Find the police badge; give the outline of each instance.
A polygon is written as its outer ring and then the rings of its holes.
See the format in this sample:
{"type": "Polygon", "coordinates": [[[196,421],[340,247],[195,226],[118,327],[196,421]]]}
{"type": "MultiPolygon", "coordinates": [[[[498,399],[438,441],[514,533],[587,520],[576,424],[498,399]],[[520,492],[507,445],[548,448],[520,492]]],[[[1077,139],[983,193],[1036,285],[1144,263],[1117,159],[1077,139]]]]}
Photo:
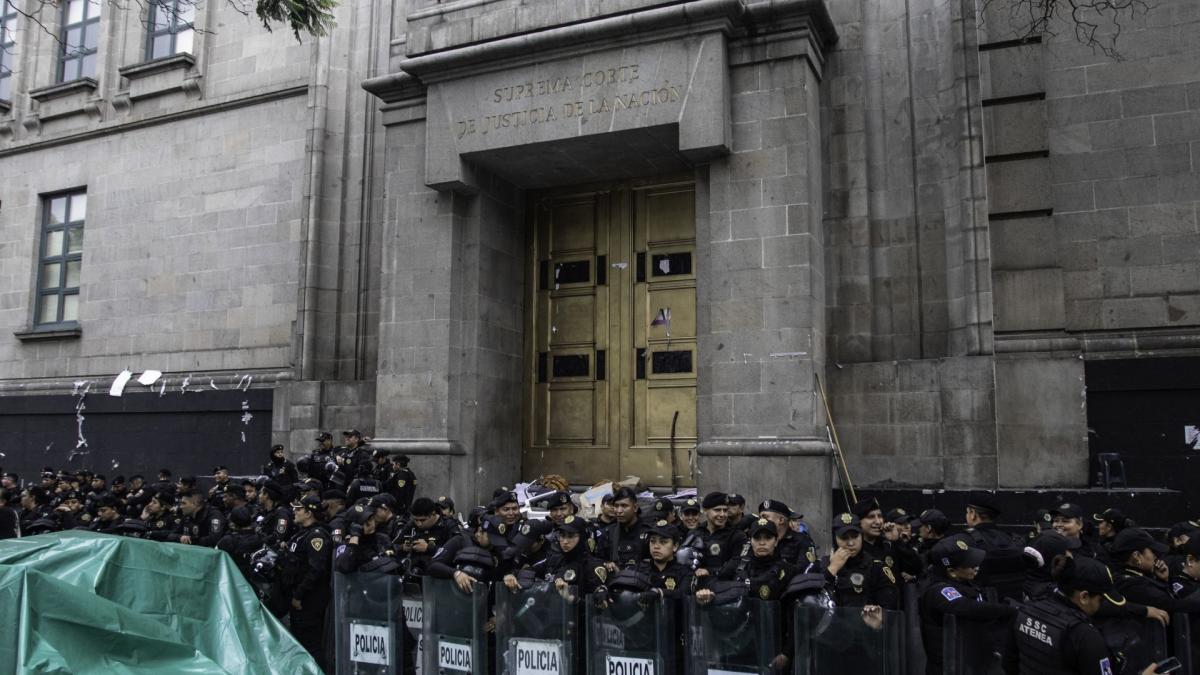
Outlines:
{"type": "Polygon", "coordinates": [[[677,583],[675,579],[669,577],[664,580],[664,585],[667,590],[675,590],[677,583]]]}
{"type": "Polygon", "coordinates": [[[885,556],[884,561],[886,566],[890,568],[894,566],[894,559],[890,556],[885,556]]]}
{"type": "Polygon", "coordinates": [[[758,593],[761,599],[765,600],[769,599],[771,594],[770,587],[767,585],[762,585],[759,589],[758,593]]]}
{"type": "Polygon", "coordinates": [[[573,569],[568,569],[563,575],[563,579],[568,582],[574,581],[576,577],[576,571],[573,569]]]}
{"type": "Polygon", "coordinates": [[[856,587],[862,587],[864,583],[865,579],[863,574],[856,572],[850,575],[851,584],[856,587]]]}
{"type": "Polygon", "coordinates": [[[709,548],[710,554],[716,556],[714,555],[719,555],[721,551],[721,547],[719,543],[713,543],[709,548]]]}

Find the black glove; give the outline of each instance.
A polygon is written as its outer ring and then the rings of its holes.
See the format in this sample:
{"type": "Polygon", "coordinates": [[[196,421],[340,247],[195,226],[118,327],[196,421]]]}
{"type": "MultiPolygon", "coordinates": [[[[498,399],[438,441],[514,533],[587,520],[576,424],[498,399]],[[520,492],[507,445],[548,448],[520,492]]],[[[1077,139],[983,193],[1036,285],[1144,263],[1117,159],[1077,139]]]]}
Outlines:
{"type": "Polygon", "coordinates": [[[349,527],[346,537],[347,539],[351,537],[361,537],[363,534],[363,525],[360,523],[352,523],[349,527]]]}

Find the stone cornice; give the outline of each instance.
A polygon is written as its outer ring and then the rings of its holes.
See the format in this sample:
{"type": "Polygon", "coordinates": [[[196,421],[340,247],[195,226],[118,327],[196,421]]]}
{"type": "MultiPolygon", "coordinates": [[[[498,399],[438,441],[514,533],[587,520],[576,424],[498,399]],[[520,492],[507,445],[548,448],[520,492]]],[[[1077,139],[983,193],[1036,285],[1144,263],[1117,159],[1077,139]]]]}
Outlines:
{"type": "Polygon", "coordinates": [[[836,30],[823,0],[698,0],[693,2],[576,23],[420,55],[406,60],[400,66],[402,72],[369,79],[363,83],[363,88],[390,104],[421,95],[420,85],[549,59],[556,56],[679,37],[718,30],[736,37],[759,37],[766,33],[764,27],[784,24],[787,30],[796,31],[798,23],[816,48],[815,58],[823,61],[823,52],[837,41],[836,30]]]}

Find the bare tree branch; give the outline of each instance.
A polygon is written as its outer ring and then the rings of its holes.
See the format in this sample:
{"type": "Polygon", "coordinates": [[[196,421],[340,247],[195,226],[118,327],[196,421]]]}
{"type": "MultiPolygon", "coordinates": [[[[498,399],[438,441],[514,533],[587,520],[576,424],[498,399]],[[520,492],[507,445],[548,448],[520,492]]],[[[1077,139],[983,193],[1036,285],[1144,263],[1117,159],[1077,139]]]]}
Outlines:
{"type": "Polygon", "coordinates": [[[1054,36],[1061,22],[1066,22],[1073,26],[1075,38],[1079,43],[1116,60],[1122,59],[1117,43],[1127,22],[1150,11],[1153,7],[1145,0],[983,0],[983,8],[985,12],[995,6],[1003,8],[1007,6],[1011,26],[1016,30],[1020,39],[1030,39],[1041,35],[1054,36]]]}

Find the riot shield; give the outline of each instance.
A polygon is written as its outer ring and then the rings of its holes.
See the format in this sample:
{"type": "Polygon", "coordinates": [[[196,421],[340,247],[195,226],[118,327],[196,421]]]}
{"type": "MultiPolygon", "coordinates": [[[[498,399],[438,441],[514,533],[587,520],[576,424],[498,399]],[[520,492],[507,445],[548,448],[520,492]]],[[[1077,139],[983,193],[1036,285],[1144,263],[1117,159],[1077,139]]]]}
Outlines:
{"type": "Polygon", "coordinates": [[[402,601],[405,620],[408,631],[405,637],[411,642],[411,649],[413,653],[412,666],[411,670],[414,675],[424,675],[424,650],[423,617],[424,613],[422,589],[419,579],[415,583],[411,581],[404,584],[403,589],[402,601]]]}
{"type": "Polygon", "coordinates": [[[785,668],[787,664],[781,639],[780,610],[778,603],[746,595],[700,605],[693,596],[686,600],[689,645],[688,654],[693,675],[746,673],[769,674],[785,668]]]}
{"type": "Polygon", "coordinates": [[[498,586],[496,592],[496,639],[497,653],[496,665],[499,675],[574,675],[582,671],[577,637],[579,633],[580,599],[572,587],[561,593],[552,582],[538,581],[528,588],[514,592],[503,586],[498,586]]]}
{"type": "Polygon", "coordinates": [[[793,626],[795,675],[823,675],[829,673],[854,673],[858,675],[903,675],[905,666],[905,618],[903,612],[885,611],[866,613],[860,608],[819,607],[801,604],[795,608],[793,626]]]}
{"type": "Polygon", "coordinates": [[[1016,647],[1003,641],[1006,635],[1011,635],[1011,631],[1004,631],[1002,622],[981,622],[958,619],[955,615],[945,614],[943,618],[943,633],[942,637],[943,657],[943,674],[948,675],[1003,675],[1001,650],[1016,647]]]}
{"type": "Polygon", "coordinates": [[[425,578],[423,595],[423,639],[425,675],[488,675],[487,637],[484,626],[489,619],[487,609],[488,584],[476,583],[471,594],[463,593],[452,580],[425,578]]]}
{"type": "Polygon", "coordinates": [[[587,671],[591,675],[672,675],[682,671],[677,650],[680,645],[676,604],[667,600],[642,600],[637,593],[618,593],[601,601],[596,595],[585,598],[587,671]]]}
{"type": "Polygon", "coordinates": [[[406,633],[401,601],[401,578],[391,575],[367,573],[342,574],[335,572],[333,601],[336,632],[335,642],[336,656],[335,661],[337,675],[397,675],[402,672],[404,637],[406,633]]]}

